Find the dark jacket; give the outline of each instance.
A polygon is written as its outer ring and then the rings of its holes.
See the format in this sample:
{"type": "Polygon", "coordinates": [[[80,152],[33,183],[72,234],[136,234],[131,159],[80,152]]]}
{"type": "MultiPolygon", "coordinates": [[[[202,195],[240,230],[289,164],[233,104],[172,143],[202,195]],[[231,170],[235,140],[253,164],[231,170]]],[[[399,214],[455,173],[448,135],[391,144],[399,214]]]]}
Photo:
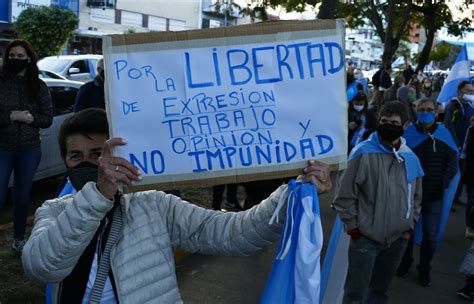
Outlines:
{"type": "Polygon", "coordinates": [[[385,103],[396,100],[397,98],[397,90],[400,88],[395,84],[393,84],[389,89],[384,92],[383,97],[384,103],[385,103]]]}
{"type": "Polygon", "coordinates": [[[74,113],[84,109],[91,108],[98,108],[105,109],[104,85],[104,81],[97,76],[91,81],[81,86],[75,100],[74,109],[74,113]]]}
{"type": "Polygon", "coordinates": [[[468,102],[462,102],[457,99],[452,99],[446,107],[445,112],[445,118],[444,123],[453,136],[458,146],[461,147],[465,139],[466,133],[470,125],[470,119],[474,114],[474,110],[468,102]]]}
{"type": "Polygon", "coordinates": [[[372,78],[372,84],[376,87],[378,87],[386,89],[390,88],[392,84],[391,76],[390,75],[386,70],[382,69],[381,69],[375,73],[372,78]]]}
{"type": "Polygon", "coordinates": [[[40,80],[40,86],[37,96],[29,96],[28,84],[25,78],[12,75],[3,74],[0,78],[0,150],[7,151],[13,151],[38,147],[40,146],[40,141],[39,128],[48,128],[52,123],[53,118],[51,97],[48,89],[45,83],[40,80]],[[33,124],[28,124],[16,121],[12,122],[10,118],[11,111],[29,111],[34,118],[33,124]]]}
{"type": "Polygon", "coordinates": [[[469,186],[474,186],[474,127],[470,127],[468,130],[467,136],[466,138],[464,154],[465,154],[464,159],[465,157],[463,172],[463,183],[469,186]]]}
{"type": "Polygon", "coordinates": [[[377,120],[378,122],[378,115],[379,107],[375,105],[370,105],[367,111],[366,122],[366,127],[370,132],[371,133],[375,131],[377,129],[378,125],[377,120]]]}
{"type": "Polygon", "coordinates": [[[405,85],[407,85],[410,80],[413,76],[414,75],[416,74],[414,70],[410,68],[407,69],[402,72],[402,74],[405,79],[405,85]]]}
{"type": "MultiPolygon", "coordinates": [[[[414,152],[418,157],[425,173],[422,181],[423,197],[422,196],[423,201],[438,200],[443,198],[444,191],[449,185],[449,184],[457,172],[457,165],[458,161],[457,152],[441,140],[434,140],[434,145],[432,137],[429,137],[413,149],[414,152]]],[[[429,131],[429,133],[433,134],[437,128],[442,126],[435,124],[429,131]]],[[[418,131],[422,133],[423,131],[419,125],[415,125],[418,131]]]]}
{"type": "MultiPolygon", "coordinates": [[[[348,121],[349,123],[354,122],[356,123],[358,128],[362,126],[366,127],[366,120],[367,115],[365,110],[360,112],[354,111],[356,110],[349,109],[348,112],[348,121]]],[[[349,143],[350,143],[357,129],[348,129],[348,137],[349,143]]]]}

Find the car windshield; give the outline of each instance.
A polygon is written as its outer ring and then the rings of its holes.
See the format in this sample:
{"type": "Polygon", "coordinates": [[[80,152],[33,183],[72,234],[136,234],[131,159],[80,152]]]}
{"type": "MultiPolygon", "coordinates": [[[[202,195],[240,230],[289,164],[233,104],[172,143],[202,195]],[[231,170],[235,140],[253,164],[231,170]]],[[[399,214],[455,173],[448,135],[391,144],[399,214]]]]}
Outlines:
{"type": "Polygon", "coordinates": [[[49,71],[39,70],[39,74],[40,78],[60,79],[65,80],[65,78],[59,75],[49,71]]]}
{"type": "Polygon", "coordinates": [[[58,73],[62,72],[67,66],[70,61],[70,60],[66,59],[62,59],[54,57],[50,57],[48,58],[44,58],[39,61],[38,64],[39,69],[44,70],[49,70],[58,73]]]}

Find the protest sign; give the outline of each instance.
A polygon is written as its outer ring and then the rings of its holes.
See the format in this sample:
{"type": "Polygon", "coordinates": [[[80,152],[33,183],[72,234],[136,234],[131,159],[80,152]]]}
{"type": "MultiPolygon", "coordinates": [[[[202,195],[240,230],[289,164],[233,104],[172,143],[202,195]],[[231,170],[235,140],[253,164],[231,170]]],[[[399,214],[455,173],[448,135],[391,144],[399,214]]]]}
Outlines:
{"type": "Polygon", "coordinates": [[[106,104],[111,136],[125,138],[128,144],[115,150],[117,154],[129,160],[143,172],[144,180],[125,190],[130,191],[212,185],[291,176],[298,175],[308,159],[318,159],[330,164],[336,169],[345,167],[347,150],[347,106],[345,80],[344,37],[344,22],[340,20],[280,21],[225,28],[180,32],[164,32],[109,36],[104,39],[104,55],[106,71],[106,104]]]}

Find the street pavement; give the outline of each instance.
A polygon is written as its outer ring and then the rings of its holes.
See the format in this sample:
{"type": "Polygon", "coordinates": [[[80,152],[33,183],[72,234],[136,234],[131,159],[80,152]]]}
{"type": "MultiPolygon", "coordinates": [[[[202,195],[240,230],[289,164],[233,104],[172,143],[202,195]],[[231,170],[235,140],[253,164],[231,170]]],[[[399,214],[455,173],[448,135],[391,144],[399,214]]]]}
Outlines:
{"type": "MultiPolygon", "coordinates": [[[[225,303],[229,304],[246,303],[257,303],[264,287],[268,276],[277,246],[276,244],[248,257],[218,257],[195,254],[188,257],[177,263],[177,272],[178,282],[184,303],[225,303]]],[[[456,205],[456,212],[451,213],[441,251],[434,257],[432,272],[432,287],[421,287],[418,283],[417,271],[414,266],[404,278],[395,278],[389,292],[389,303],[401,304],[410,303],[422,304],[427,303],[438,303],[442,304],[451,303],[473,303],[470,301],[458,298],[456,294],[457,290],[464,286],[464,277],[458,273],[459,266],[469,246],[470,242],[464,238],[465,225],[463,216],[464,206],[456,205]]],[[[324,232],[325,245],[327,244],[335,215],[330,206],[333,197],[333,193],[320,196],[321,215],[324,232]]],[[[415,266],[418,260],[418,251],[415,250],[415,266]]]]}

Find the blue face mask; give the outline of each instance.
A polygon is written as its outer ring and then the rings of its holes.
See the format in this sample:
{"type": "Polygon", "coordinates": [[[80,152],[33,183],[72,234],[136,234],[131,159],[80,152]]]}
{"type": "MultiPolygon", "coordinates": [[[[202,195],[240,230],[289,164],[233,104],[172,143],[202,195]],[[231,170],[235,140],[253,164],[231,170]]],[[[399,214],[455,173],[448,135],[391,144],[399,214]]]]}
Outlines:
{"type": "Polygon", "coordinates": [[[434,112],[430,112],[428,113],[417,113],[418,121],[422,124],[430,124],[434,122],[435,118],[435,114],[434,112]]]}

